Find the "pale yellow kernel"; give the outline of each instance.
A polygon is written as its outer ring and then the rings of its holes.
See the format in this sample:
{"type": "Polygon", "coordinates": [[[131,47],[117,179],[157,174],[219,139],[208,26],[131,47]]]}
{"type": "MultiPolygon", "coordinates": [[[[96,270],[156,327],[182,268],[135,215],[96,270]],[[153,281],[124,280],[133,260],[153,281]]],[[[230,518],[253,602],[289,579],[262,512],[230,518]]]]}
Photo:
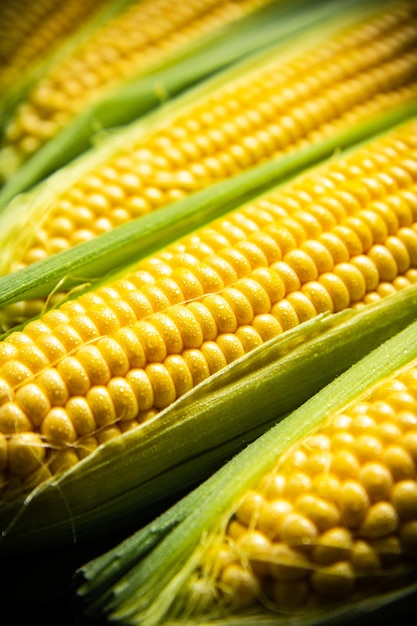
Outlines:
{"type": "Polygon", "coordinates": [[[350,216],[345,219],[343,223],[345,225],[353,230],[360,240],[363,252],[365,252],[372,246],[373,242],[372,233],[368,225],[359,217],[354,216],[350,216]]]}
{"type": "Polygon", "coordinates": [[[280,581],[291,582],[302,580],[308,575],[309,568],[309,564],[308,560],[304,554],[296,549],[285,543],[274,543],[272,549],[270,559],[271,561],[270,572],[273,578],[280,581]]]}
{"type": "MultiPolygon", "coordinates": [[[[159,330],[156,324],[151,323],[151,321],[141,320],[135,326],[130,333],[130,341],[129,350],[134,361],[134,366],[140,366],[144,358],[145,362],[161,362],[167,356],[167,347],[162,334],[159,330]],[[139,358],[136,358],[134,345],[132,345],[134,340],[134,335],[136,335],[136,339],[141,345],[138,351],[139,358]]],[[[175,333],[175,324],[167,317],[168,323],[171,322],[175,333]]],[[[125,372],[120,371],[120,375],[123,375],[125,372]]],[[[129,333],[124,333],[125,337],[129,333]]],[[[165,323],[165,328],[168,326],[165,323]]],[[[123,350],[127,356],[126,352],[123,350]]]]}
{"type": "Polygon", "coordinates": [[[210,312],[214,319],[216,324],[218,333],[234,333],[237,328],[237,320],[235,315],[233,309],[228,302],[222,295],[216,294],[210,294],[203,298],[202,302],[210,312]]]}
{"type": "Polygon", "coordinates": [[[63,344],[66,350],[69,351],[73,350],[83,344],[83,338],[66,322],[57,325],[53,330],[54,335],[57,340],[63,344]]]}
{"type": "Polygon", "coordinates": [[[32,424],[36,427],[40,425],[43,419],[51,407],[49,400],[37,384],[30,383],[19,388],[16,393],[15,398],[16,403],[27,416],[32,424]]]}
{"type": "Polygon", "coordinates": [[[366,292],[374,290],[377,288],[379,281],[379,275],[378,270],[375,264],[368,256],[363,255],[359,255],[353,258],[352,258],[350,262],[355,268],[359,270],[362,275],[363,279],[365,283],[365,290],[366,292]]]}
{"type": "Polygon", "coordinates": [[[275,499],[274,501],[266,500],[262,502],[259,513],[256,519],[257,526],[261,532],[262,532],[272,540],[276,539],[280,535],[283,523],[286,517],[293,509],[293,507],[289,501],[284,499],[275,499]]]}
{"type": "Polygon", "coordinates": [[[315,524],[308,518],[304,515],[295,512],[289,514],[283,523],[281,531],[281,535],[283,542],[290,546],[293,546],[299,549],[303,549],[308,548],[315,544],[318,534],[318,530],[315,524]]]}
{"type": "Polygon", "coordinates": [[[291,292],[299,290],[301,287],[301,282],[297,274],[291,266],[282,261],[273,264],[271,268],[273,271],[277,273],[283,284],[285,289],[285,293],[287,294],[291,292]]]}
{"type": "Polygon", "coordinates": [[[244,255],[237,250],[230,248],[225,248],[219,251],[219,256],[229,263],[235,272],[238,278],[246,276],[251,272],[252,268],[247,259],[244,255]]]}
{"type": "Polygon", "coordinates": [[[232,519],[229,523],[227,529],[227,535],[232,541],[236,542],[243,534],[247,532],[247,525],[240,523],[237,519],[232,519]]]}
{"type": "Polygon", "coordinates": [[[266,233],[262,231],[258,231],[251,235],[251,241],[257,248],[261,250],[265,258],[266,262],[268,266],[275,262],[281,260],[282,255],[281,250],[274,239],[266,233]]]}
{"type": "Polygon", "coordinates": [[[247,240],[243,240],[238,242],[235,249],[242,253],[247,259],[250,265],[254,269],[260,267],[266,267],[268,264],[268,259],[260,248],[252,241],[247,240]]]}
{"type": "Polygon", "coordinates": [[[65,406],[65,409],[70,420],[73,424],[78,436],[83,437],[92,433],[97,429],[91,409],[86,399],[80,396],[76,396],[69,399],[65,406]]]}
{"type": "Polygon", "coordinates": [[[53,363],[66,354],[66,348],[57,338],[52,335],[43,335],[36,339],[38,348],[42,351],[51,363],[53,363]]]}
{"type": "MultiPolygon", "coordinates": [[[[164,365],[169,375],[173,382],[175,389],[176,397],[179,397],[193,388],[193,382],[191,374],[184,360],[181,355],[172,354],[167,356],[164,362],[164,365]]],[[[207,344],[203,344],[202,349],[207,344]]]]}
{"type": "Polygon", "coordinates": [[[77,351],[76,356],[77,359],[82,366],[92,385],[101,385],[107,383],[111,376],[111,372],[103,356],[97,346],[90,344],[88,344],[83,346],[77,351]]]}
{"type": "Polygon", "coordinates": [[[336,236],[340,238],[345,245],[349,253],[349,257],[354,256],[360,255],[364,252],[361,240],[355,232],[350,228],[342,224],[338,224],[333,228],[333,232],[336,236]]]}
{"type": "Polygon", "coordinates": [[[356,529],[361,525],[369,508],[369,498],[363,486],[356,482],[351,480],[347,480],[342,484],[339,499],[339,506],[344,524],[349,528],[356,529]]]}
{"type": "Polygon", "coordinates": [[[360,481],[367,493],[371,502],[374,502],[385,499],[389,499],[393,483],[392,477],[390,472],[383,464],[376,461],[365,463],[360,470],[360,481]]]}
{"type": "Polygon", "coordinates": [[[125,421],[133,420],[138,414],[139,410],[137,400],[135,395],[127,380],[121,377],[114,377],[107,383],[107,389],[115,410],[117,419],[125,421]]]}
{"type": "Polygon", "coordinates": [[[110,337],[101,337],[95,344],[108,366],[112,376],[124,376],[129,369],[129,362],[126,354],[122,348],[116,340],[110,337]]]}
{"type": "Polygon", "coordinates": [[[347,559],[350,553],[353,543],[351,533],[345,528],[339,526],[331,528],[321,534],[317,541],[317,543],[311,553],[311,558],[314,562],[324,566],[347,559]]]}
{"type": "Polygon", "coordinates": [[[89,305],[88,315],[93,323],[99,331],[101,335],[110,334],[108,333],[115,332],[120,327],[120,323],[116,315],[109,306],[103,303],[89,305]]]}
{"type": "Polygon", "coordinates": [[[61,407],[54,407],[49,412],[44,419],[41,426],[41,433],[44,437],[46,441],[56,445],[66,444],[74,442],[78,436],[74,426],[69,417],[65,409],[61,407]]]}
{"type": "Polygon", "coordinates": [[[344,282],[340,277],[333,273],[325,273],[320,275],[318,279],[319,283],[323,286],[330,295],[332,299],[334,313],[346,309],[350,304],[350,294],[348,289],[344,282]]]}
{"type": "Polygon", "coordinates": [[[347,561],[341,561],[334,564],[315,570],[311,576],[311,585],[316,592],[321,595],[332,598],[343,598],[350,594],[354,588],[355,582],[355,575],[351,563],[347,561]]]}
{"type": "Polygon", "coordinates": [[[395,262],[397,269],[398,273],[402,274],[407,271],[410,266],[411,262],[410,256],[406,247],[402,241],[398,237],[394,236],[389,236],[385,242],[385,246],[392,256],[395,262]]]}
{"type": "Polygon", "coordinates": [[[148,376],[143,369],[139,368],[128,371],[126,376],[126,380],[134,393],[136,397],[138,405],[140,411],[149,411],[154,405],[154,391],[148,376]]]}
{"type": "Polygon", "coordinates": [[[416,469],[412,458],[406,450],[399,446],[392,445],[386,448],[382,456],[382,460],[392,474],[394,481],[397,481],[411,479],[415,479],[416,469]]]}
{"type": "Polygon", "coordinates": [[[237,325],[249,324],[253,321],[254,312],[248,297],[241,291],[232,286],[227,288],[222,292],[222,296],[227,302],[233,311],[237,325]]]}
{"type": "MultiPolygon", "coordinates": [[[[131,327],[127,327],[121,328],[114,334],[114,338],[119,344],[126,356],[131,367],[144,367],[147,360],[143,344],[139,337],[141,326],[139,322],[131,327]]],[[[106,383],[110,377],[110,370],[100,352],[97,350],[98,354],[93,356],[98,359],[97,363],[97,367],[104,366],[108,372],[108,376],[104,375],[103,380],[99,380],[100,374],[97,375],[94,384],[106,383]]],[[[165,353],[162,349],[161,356],[165,353]]],[[[93,368],[93,363],[89,366],[93,368]]]]}
{"type": "MultiPolygon", "coordinates": [[[[258,337],[264,342],[268,341],[272,338],[277,336],[283,332],[283,327],[275,317],[271,314],[264,313],[266,314],[260,314],[255,316],[252,322],[252,326],[258,337]]],[[[238,329],[237,335],[240,340],[240,334],[238,329]]]]}
{"type": "Polygon", "coordinates": [[[186,349],[191,348],[199,348],[204,341],[202,330],[197,320],[192,311],[187,306],[179,305],[173,305],[165,312],[174,322],[177,326],[182,336],[183,344],[186,349]]]}
{"type": "Polygon", "coordinates": [[[370,461],[374,459],[378,459],[383,451],[383,447],[380,441],[374,436],[366,434],[363,434],[356,438],[354,443],[353,450],[352,450],[357,457],[361,462],[370,461]]]}
{"type": "Polygon", "coordinates": [[[27,432],[23,432],[11,436],[8,442],[8,467],[11,473],[20,476],[26,476],[36,470],[41,466],[45,456],[45,447],[40,436],[38,434],[27,432]]]}
{"type": "Polygon", "coordinates": [[[112,424],[116,422],[116,412],[110,397],[108,390],[105,386],[97,385],[87,391],[86,398],[91,410],[95,422],[98,428],[112,424]]]}

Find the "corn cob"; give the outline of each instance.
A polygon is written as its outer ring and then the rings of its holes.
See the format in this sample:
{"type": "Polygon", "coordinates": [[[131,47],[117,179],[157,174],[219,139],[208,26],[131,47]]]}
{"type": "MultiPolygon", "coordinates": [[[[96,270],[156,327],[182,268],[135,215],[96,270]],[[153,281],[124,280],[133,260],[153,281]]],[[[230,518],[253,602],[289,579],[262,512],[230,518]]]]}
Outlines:
{"type": "Polygon", "coordinates": [[[65,55],[60,55],[35,85],[26,99],[18,105],[6,127],[3,145],[4,160],[9,160],[9,171],[18,167],[64,127],[80,111],[107,91],[140,73],[144,74],[188,43],[197,41],[208,33],[218,30],[252,12],[270,0],[196,0],[180,6],[170,0],[133,0],[122,2],[119,11],[101,24],[65,55]]]}
{"type": "Polygon", "coordinates": [[[417,282],[416,194],[416,164],[417,126],[414,120],[391,136],[376,141],[337,166],[334,162],[313,180],[309,176],[238,210],[139,263],[135,270],[109,284],[69,301],[28,324],[23,331],[12,332],[0,345],[2,465],[5,496],[34,487],[48,477],[68,470],[101,444],[147,421],[202,381],[270,339],[322,313],[338,311],[360,305],[417,282]],[[378,162],[378,171],[369,176],[369,164],[378,162]]]}
{"type": "Polygon", "coordinates": [[[62,39],[78,28],[83,21],[100,7],[100,3],[95,0],[88,0],[82,3],[77,0],[72,0],[63,4],[54,0],[45,0],[35,4],[27,0],[18,0],[13,2],[3,3],[0,8],[0,20],[4,30],[0,45],[0,89],[5,89],[15,81],[19,80],[22,73],[38,59],[47,52],[48,54],[61,43],[62,39]]]}
{"type": "MultiPolygon", "coordinates": [[[[13,223],[15,207],[11,205],[11,232],[6,216],[4,252],[1,267],[2,273],[9,273],[95,237],[133,219],[170,204],[208,185],[247,170],[272,158],[278,158],[321,140],[403,102],[414,101],[416,92],[417,58],[415,52],[416,28],[408,23],[414,10],[412,5],[401,5],[331,38],[317,49],[296,57],[283,65],[280,59],[270,59],[249,76],[241,77],[196,104],[188,106],[184,112],[147,133],[140,125],[137,130],[138,138],[129,139],[129,145],[114,152],[77,177],[76,182],[46,202],[43,195],[24,219],[28,222],[35,218],[41,225],[29,235],[20,222],[13,223]],[[343,96],[349,90],[349,99],[343,96]]],[[[37,303],[22,304],[3,311],[5,329],[37,313],[37,303]]]]}

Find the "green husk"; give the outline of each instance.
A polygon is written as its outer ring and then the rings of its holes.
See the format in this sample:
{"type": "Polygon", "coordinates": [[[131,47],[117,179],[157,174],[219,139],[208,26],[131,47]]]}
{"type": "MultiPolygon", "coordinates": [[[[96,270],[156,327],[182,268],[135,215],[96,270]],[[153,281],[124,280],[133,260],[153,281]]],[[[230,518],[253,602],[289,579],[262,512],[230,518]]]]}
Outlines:
{"type": "MultiPolygon", "coordinates": [[[[86,285],[87,290],[101,282],[106,282],[132,264],[248,201],[277,185],[284,183],[298,174],[343,150],[356,148],[359,144],[390,131],[411,119],[417,114],[417,103],[411,102],[359,124],[318,143],[280,158],[272,160],[232,178],[213,185],[165,208],[129,222],[92,240],[57,254],[12,274],[0,277],[0,307],[23,300],[47,296],[55,290],[68,290],[86,285]]],[[[27,204],[24,198],[17,198],[0,218],[0,240],[4,260],[11,254],[25,228],[29,228],[32,221],[32,203],[40,207],[46,205],[55,194],[64,180],[66,185],[72,177],[77,177],[84,164],[82,158],[78,166],[70,166],[54,175],[55,182],[43,185],[39,192],[29,194],[27,204]]]]}
{"type": "MultiPolygon", "coordinates": [[[[373,13],[392,0],[372,0],[365,5],[358,0],[343,0],[335,4],[332,0],[298,0],[294,3],[286,0],[278,2],[269,2],[252,14],[212,35],[188,46],[162,63],[106,92],[96,101],[86,107],[61,131],[28,160],[9,180],[0,191],[0,211],[17,195],[31,188],[54,171],[91,148],[104,129],[113,129],[132,122],[181,92],[223,69],[219,77],[203,81],[202,93],[209,93],[218,84],[222,84],[252,67],[266,56],[282,49],[284,55],[287,41],[293,54],[306,47],[312,36],[319,39],[325,31],[347,26],[355,21],[373,13]],[[238,68],[226,69],[240,60],[238,68]],[[302,36],[307,33],[305,41],[302,36]]],[[[170,114],[170,108],[162,107],[163,118],[170,114]]]]}
{"type": "Polygon", "coordinates": [[[135,518],[139,524],[163,509],[168,499],[179,497],[217,469],[228,459],[373,348],[416,318],[417,306],[417,287],[413,286],[388,298],[359,310],[348,310],[337,314],[320,316],[274,339],[231,364],[190,391],[147,423],[103,445],[68,472],[42,485],[22,500],[4,502],[0,511],[0,555],[75,542],[112,531],[132,523],[135,518]]]}
{"type": "MultiPolygon", "coordinates": [[[[223,618],[216,622],[215,615],[208,618],[193,616],[192,622],[174,618],[182,590],[191,573],[198,563],[200,547],[204,544],[206,535],[220,523],[222,517],[235,500],[256,482],[288,447],[302,436],[313,430],[334,411],[340,409],[374,384],[406,364],[417,358],[417,321],[391,337],[355,363],[284,419],[268,430],[195,490],[157,519],[107,553],[87,564],[76,573],[76,596],[84,616],[96,619],[106,617],[109,622],[127,625],[156,626],[160,624],[200,624],[207,623],[227,625],[241,623],[253,626],[259,624],[312,625],[342,620],[344,613],[350,618],[367,610],[372,610],[405,594],[417,591],[415,583],[390,599],[383,597],[331,608],[328,616],[324,607],[303,616],[271,615],[264,618],[256,611],[231,620],[223,618]]],[[[359,337],[366,338],[355,324],[359,337]]],[[[345,327],[344,338],[349,333],[345,327]]]]}

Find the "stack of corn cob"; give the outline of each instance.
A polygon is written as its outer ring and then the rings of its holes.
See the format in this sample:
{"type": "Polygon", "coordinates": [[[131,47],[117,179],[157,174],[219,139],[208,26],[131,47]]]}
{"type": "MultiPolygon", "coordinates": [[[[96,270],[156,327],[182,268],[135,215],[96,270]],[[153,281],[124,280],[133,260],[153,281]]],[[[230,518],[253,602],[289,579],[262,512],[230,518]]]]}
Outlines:
{"type": "MultiPolygon", "coordinates": [[[[138,526],[173,499],[208,479],[151,525],[78,571],[76,595],[85,616],[125,624],[230,622],[234,614],[250,623],[296,610],[314,623],[340,602],[364,608],[363,584],[378,604],[378,579],[405,586],[415,565],[417,510],[416,404],[417,218],[417,52],[416,4],[406,1],[361,7],[353,0],[344,0],[342,17],[331,3],[299,3],[311,15],[288,41],[278,38],[145,117],[112,134],[28,192],[6,202],[0,215],[0,314],[4,333],[0,346],[0,552],[7,554],[66,543],[119,529],[136,517],[138,526]],[[172,537],[174,549],[167,555],[166,544],[172,537]],[[195,507],[201,497],[206,503],[196,514],[195,507]]],[[[106,27],[90,26],[55,58],[71,66],[80,50],[90,50],[116,24],[137,12],[149,25],[142,38],[152,40],[152,54],[171,54],[171,38],[159,43],[156,36],[180,25],[194,34],[189,10],[210,29],[224,9],[226,21],[247,25],[241,11],[257,12],[261,2],[191,3],[167,22],[162,4],[143,2],[109,6],[99,14],[106,27]]],[[[33,140],[18,120],[30,110],[36,129],[52,121],[51,109],[41,105],[43,120],[35,123],[33,94],[6,133],[6,158],[33,140]]],[[[40,79],[32,94],[52,92],[51,76],[40,79]]],[[[88,78],[107,82],[109,67],[88,78]]],[[[90,105],[79,96],[74,101],[79,110],[90,105]]],[[[177,31],[172,45],[182,45],[177,31]]]]}

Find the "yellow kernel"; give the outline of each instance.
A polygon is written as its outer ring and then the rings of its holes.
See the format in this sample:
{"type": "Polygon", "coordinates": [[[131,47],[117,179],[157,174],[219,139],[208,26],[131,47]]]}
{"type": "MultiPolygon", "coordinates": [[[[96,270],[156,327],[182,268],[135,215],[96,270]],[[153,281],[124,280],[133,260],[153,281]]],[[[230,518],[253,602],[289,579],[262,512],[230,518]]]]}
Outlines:
{"type": "Polygon", "coordinates": [[[277,499],[271,501],[267,500],[263,501],[260,506],[259,513],[256,519],[257,526],[261,532],[262,532],[272,540],[280,535],[283,523],[286,517],[293,509],[293,507],[290,502],[284,499],[277,499]]]}
{"type": "Polygon", "coordinates": [[[369,507],[369,498],[363,486],[356,482],[350,480],[346,480],[341,487],[339,502],[340,509],[343,521],[348,528],[357,528],[360,526],[364,519],[369,507]]]}
{"type": "Polygon", "coordinates": [[[255,315],[265,313],[269,313],[271,309],[271,302],[267,292],[261,284],[256,279],[249,277],[239,279],[234,285],[234,288],[243,293],[249,301],[255,315]]]}
{"type": "Polygon", "coordinates": [[[382,460],[388,468],[393,477],[394,481],[397,481],[415,478],[415,473],[416,471],[414,463],[408,452],[399,446],[391,446],[387,447],[382,456],[382,460]]]}
{"type": "Polygon", "coordinates": [[[88,310],[88,316],[99,331],[101,335],[108,334],[117,330],[121,326],[116,315],[107,304],[97,303],[90,306],[88,310]]]}
{"type": "Polygon", "coordinates": [[[346,561],[340,561],[340,562],[324,567],[313,572],[311,576],[311,585],[316,592],[321,595],[333,598],[343,598],[352,592],[355,584],[355,577],[354,572],[350,563],[346,561]]]}
{"type": "Polygon", "coordinates": [[[317,270],[318,274],[321,274],[325,272],[332,272],[334,264],[333,258],[328,249],[324,245],[317,240],[308,240],[301,245],[300,250],[306,253],[308,257],[312,260],[317,270]]]}
{"type": "MultiPolygon", "coordinates": [[[[120,328],[114,335],[114,339],[119,343],[128,360],[130,367],[144,367],[146,363],[147,359],[143,345],[139,337],[139,334],[142,327],[140,322],[129,327],[120,328]]],[[[105,384],[110,378],[110,371],[104,359],[98,350],[103,365],[104,365],[108,372],[108,377],[102,380],[95,380],[95,384],[105,384]]],[[[160,354],[164,355],[164,349],[160,354]]],[[[97,378],[99,378],[99,373],[97,372],[97,378]]],[[[97,363],[97,367],[101,364],[97,363]]]]}
{"type": "Polygon", "coordinates": [[[272,308],[271,313],[277,320],[284,331],[296,327],[299,323],[299,319],[294,309],[288,300],[285,298],[280,302],[275,304],[272,308]]]}
{"type": "Polygon", "coordinates": [[[297,292],[293,292],[288,294],[286,298],[289,303],[294,310],[300,323],[302,323],[316,316],[317,312],[311,300],[301,291],[297,292]]]}
{"type": "Polygon", "coordinates": [[[218,294],[208,294],[202,301],[202,302],[210,312],[216,323],[218,333],[235,333],[237,326],[237,320],[232,308],[225,298],[218,294]]]}
{"type": "Polygon", "coordinates": [[[272,268],[274,272],[276,272],[283,284],[285,289],[285,293],[287,294],[293,291],[298,291],[301,287],[301,282],[297,274],[291,266],[282,261],[273,264],[272,268]]]}
{"type": "Polygon", "coordinates": [[[126,380],[134,393],[138,404],[139,411],[147,411],[154,406],[154,395],[153,388],[149,379],[149,378],[143,369],[138,368],[129,371],[126,376],[126,380]]]}
{"type": "Polygon", "coordinates": [[[76,451],[72,449],[65,448],[54,452],[50,462],[49,468],[52,474],[60,474],[65,472],[69,470],[76,465],[79,461],[76,451]]]}
{"type": "MultiPolygon", "coordinates": [[[[237,325],[250,324],[254,316],[254,312],[248,297],[238,290],[233,287],[227,287],[222,293],[223,298],[227,301],[233,311],[237,324],[237,325]]],[[[211,337],[209,338],[213,339],[216,337],[211,337]]]]}
{"type": "Polygon", "coordinates": [[[374,547],[373,547],[368,543],[361,540],[356,540],[352,548],[350,557],[351,563],[355,571],[360,573],[361,575],[366,574],[379,572],[382,565],[378,554],[374,547]]]}
{"type": "Polygon", "coordinates": [[[76,356],[77,359],[82,366],[92,385],[102,385],[107,383],[111,376],[110,370],[103,356],[97,346],[91,344],[87,344],[78,349],[76,356]]]}
{"type": "Polygon", "coordinates": [[[295,512],[289,514],[283,523],[281,530],[282,541],[288,545],[296,547],[300,549],[308,548],[315,543],[318,535],[318,531],[316,525],[309,519],[305,516],[295,512]]]}
{"type": "Polygon", "coordinates": [[[274,543],[272,549],[270,559],[271,561],[270,572],[273,578],[279,581],[286,582],[292,582],[301,580],[307,577],[309,566],[309,562],[303,553],[284,543],[274,543]]]}
{"type": "Polygon", "coordinates": [[[227,361],[224,353],[219,344],[214,341],[205,341],[201,347],[201,351],[209,369],[211,375],[218,371],[227,365],[227,361]]]}
{"type": "Polygon", "coordinates": [[[332,297],[334,313],[345,309],[350,305],[350,294],[348,289],[342,279],[334,273],[325,273],[318,277],[319,283],[323,286],[330,295],[332,297]]]}
{"type": "Polygon", "coordinates": [[[289,252],[284,256],[283,261],[289,265],[296,273],[301,283],[303,283],[317,279],[318,275],[318,270],[311,257],[301,249],[297,249],[289,252]]]}
{"type": "MultiPolygon", "coordinates": [[[[168,373],[174,384],[176,397],[179,397],[188,391],[193,387],[193,382],[191,374],[184,360],[181,355],[172,354],[167,356],[164,362],[164,365],[168,373]]],[[[211,374],[215,371],[210,368],[211,374]]],[[[202,351],[203,351],[205,344],[201,347],[202,351]]],[[[206,361],[208,361],[206,353],[205,354],[206,361]]]]}
{"type": "Polygon", "coordinates": [[[350,261],[351,265],[358,269],[362,275],[365,283],[365,290],[366,292],[374,290],[377,288],[379,281],[379,275],[378,270],[375,264],[368,256],[362,255],[358,255],[350,261]]]}
{"type": "MultiPolygon", "coordinates": [[[[190,302],[186,306],[194,316],[202,332],[204,341],[216,339],[217,334],[217,328],[215,320],[212,313],[206,305],[202,302],[190,302]]],[[[223,297],[227,300],[226,294],[227,290],[222,292],[223,297]]]]}
{"type": "Polygon", "coordinates": [[[60,323],[62,324],[57,324],[53,330],[54,335],[57,340],[63,344],[66,350],[69,351],[73,350],[79,346],[83,345],[83,338],[66,322],[60,323]]]}
{"type": "Polygon", "coordinates": [[[203,334],[200,326],[192,311],[187,306],[179,305],[173,305],[165,312],[174,322],[177,326],[181,334],[184,346],[184,348],[199,348],[203,342],[203,334]]]}
{"type": "Polygon", "coordinates": [[[45,446],[40,436],[34,433],[22,433],[12,435],[8,442],[8,465],[11,473],[20,476],[26,476],[36,470],[41,466],[45,456],[45,446]]]}
{"type": "Polygon", "coordinates": [[[261,509],[264,503],[264,499],[262,495],[256,491],[249,490],[244,496],[235,513],[236,516],[239,521],[248,526],[252,525],[257,523],[260,515],[261,509]]]}
{"type": "Polygon", "coordinates": [[[73,424],[79,437],[91,434],[97,429],[91,409],[86,399],[82,397],[77,396],[69,399],[65,406],[65,409],[70,420],[73,424]]]}
{"type": "Polygon", "coordinates": [[[385,246],[392,256],[395,262],[397,269],[398,273],[403,274],[410,266],[410,256],[406,247],[402,241],[398,237],[390,236],[385,240],[385,246]]]}
{"type": "Polygon", "coordinates": [[[50,363],[53,363],[66,354],[66,348],[57,338],[52,335],[43,335],[36,339],[38,348],[43,352],[48,359],[50,363]]]}
{"type": "Polygon", "coordinates": [[[90,381],[82,365],[78,360],[78,359],[72,356],[66,356],[57,364],[57,370],[68,389],[70,394],[77,395],[84,395],[90,387],[90,381]]]}
{"type": "Polygon", "coordinates": [[[398,268],[394,258],[390,251],[383,245],[376,244],[369,250],[368,254],[369,258],[373,261],[378,271],[381,281],[392,281],[398,273],[398,268]]]}
{"type": "Polygon", "coordinates": [[[240,607],[249,606],[255,601],[258,594],[258,584],[256,578],[251,572],[240,565],[232,563],[224,568],[221,574],[220,585],[223,593],[235,599],[238,599],[240,607]]]}
{"type": "Polygon", "coordinates": [[[47,441],[53,444],[66,444],[74,442],[77,438],[77,434],[75,428],[68,415],[65,409],[61,407],[54,407],[49,412],[44,419],[41,426],[41,432],[47,441]]]}
{"type": "Polygon", "coordinates": [[[107,387],[111,401],[112,401],[116,414],[118,420],[128,421],[134,419],[138,414],[139,410],[137,401],[134,393],[126,379],[121,377],[114,377],[108,382],[107,387]]]}
{"type": "Polygon", "coordinates": [[[408,520],[417,518],[417,483],[413,480],[402,480],[394,485],[391,495],[391,501],[401,520],[408,520]]]}
{"type": "Polygon", "coordinates": [[[333,271],[344,283],[348,289],[351,302],[353,302],[361,300],[365,294],[366,290],[366,284],[361,272],[355,266],[350,263],[336,264],[333,271]]]}
{"type": "Polygon", "coordinates": [[[328,565],[340,561],[345,560],[348,556],[352,547],[352,537],[350,532],[346,529],[342,527],[333,527],[322,533],[318,539],[317,544],[312,550],[311,557],[314,562],[323,565],[328,565]]]}
{"type": "Polygon", "coordinates": [[[409,555],[414,557],[417,553],[417,520],[410,520],[402,524],[400,530],[400,535],[401,545],[404,551],[409,555]]]}
{"type": "Polygon", "coordinates": [[[318,241],[324,245],[332,256],[334,263],[339,263],[348,261],[350,257],[349,251],[347,247],[343,241],[336,234],[332,232],[323,233],[318,237],[318,241]]]}
{"type": "Polygon", "coordinates": [[[331,502],[338,502],[340,490],[340,481],[333,475],[328,472],[328,467],[331,463],[329,461],[326,465],[326,470],[322,474],[318,474],[313,478],[312,485],[312,490],[319,496],[331,502]]]}
{"type": "Polygon", "coordinates": [[[86,398],[91,410],[95,422],[98,428],[112,424],[116,422],[116,412],[108,391],[105,386],[98,385],[89,389],[87,393],[86,398]]]}
{"type": "Polygon", "coordinates": [[[341,224],[337,224],[333,229],[333,233],[340,238],[345,245],[348,251],[350,257],[353,256],[359,255],[363,253],[363,248],[362,243],[357,234],[350,228],[341,224]]]}
{"type": "Polygon", "coordinates": [[[360,470],[360,480],[362,485],[365,489],[372,503],[373,502],[385,499],[389,499],[393,482],[390,471],[381,463],[375,461],[373,462],[365,463],[360,470]]]}
{"type": "Polygon", "coordinates": [[[226,333],[219,335],[216,341],[217,344],[223,353],[228,364],[239,358],[245,354],[243,347],[239,339],[235,334],[229,333],[226,333]]]}
{"type": "Polygon", "coordinates": [[[302,494],[295,501],[295,508],[313,522],[320,532],[324,532],[330,528],[338,525],[340,521],[340,515],[337,507],[333,504],[313,494],[302,494]]]}
{"type": "Polygon", "coordinates": [[[204,291],[201,284],[193,272],[187,268],[180,267],[173,270],[172,277],[178,285],[183,295],[184,300],[192,300],[204,296],[204,291]]]}
{"type": "Polygon", "coordinates": [[[241,534],[237,540],[236,545],[239,554],[244,556],[250,559],[251,566],[255,573],[260,574],[268,572],[268,566],[267,564],[271,556],[271,542],[262,532],[247,529],[249,530],[241,534]]]}
{"type": "Polygon", "coordinates": [[[57,370],[53,368],[49,368],[37,375],[37,382],[43,390],[48,398],[52,406],[64,406],[69,396],[68,389],[61,376],[57,370]]]}
{"type": "Polygon", "coordinates": [[[395,508],[388,502],[376,502],[369,507],[358,532],[364,537],[375,538],[386,536],[394,532],[398,525],[398,517],[395,508]]]}
{"type": "Polygon", "coordinates": [[[106,362],[110,370],[112,376],[122,376],[126,374],[129,369],[129,362],[125,352],[116,340],[110,337],[102,337],[94,343],[106,362]]]}
{"type": "Polygon", "coordinates": [[[185,361],[193,379],[194,386],[198,384],[210,376],[210,371],[207,362],[202,354],[201,350],[193,349],[191,348],[184,351],[182,355],[185,361]]]}
{"type": "MultiPolygon", "coordinates": [[[[265,342],[274,337],[282,333],[283,329],[281,325],[277,319],[271,314],[259,314],[254,317],[252,324],[253,331],[255,331],[258,338],[265,342]]],[[[239,331],[245,327],[241,327],[236,334],[240,341],[241,339],[241,334],[239,331]]],[[[254,340],[258,342],[258,339],[254,340]]]]}
{"type": "Polygon", "coordinates": [[[48,399],[37,384],[26,384],[18,389],[15,396],[15,401],[22,411],[26,414],[30,421],[35,427],[39,426],[46,414],[51,408],[50,403],[48,399]]]}
{"type": "Polygon", "coordinates": [[[381,443],[376,437],[367,434],[363,434],[356,438],[354,443],[353,450],[352,450],[359,460],[363,462],[379,458],[383,450],[383,447],[381,443]]]}
{"type": "Polygon", "coordinates": [[[33,374],[29,368],[19,361],[12,360],[5,363],[1,369],[1,375],[4,380],[11,386],[17,387],[29,379],[33,378],[33,374]]]}
{"type": "Polygon", "coordinates": [[[313,306],[317,313],[332,312],[334,307],[333,301],[330,295],[323,285],[317,281],[310,281],[302,286],[301,290],[302,294],[308,298],[311,302],[313,306]]]}

